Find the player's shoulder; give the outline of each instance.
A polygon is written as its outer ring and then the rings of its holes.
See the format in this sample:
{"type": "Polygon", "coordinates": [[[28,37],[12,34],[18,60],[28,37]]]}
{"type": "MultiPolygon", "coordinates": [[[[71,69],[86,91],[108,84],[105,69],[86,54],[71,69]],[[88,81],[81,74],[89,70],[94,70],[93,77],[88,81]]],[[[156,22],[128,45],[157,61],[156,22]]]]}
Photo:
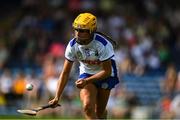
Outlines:
{"type": "Polygon", "coordinates": [[[76,38],[72,38],[69,42],[69,46],[72,47],[76,44],[76,38]]]}
{"type": "Polygon", "coordinates": [[[97,43],[98,42],[104,46],[105,46],[109,43],[107,39],[102,35],[98,33],[94,33],[94,39],[97,43]]]}

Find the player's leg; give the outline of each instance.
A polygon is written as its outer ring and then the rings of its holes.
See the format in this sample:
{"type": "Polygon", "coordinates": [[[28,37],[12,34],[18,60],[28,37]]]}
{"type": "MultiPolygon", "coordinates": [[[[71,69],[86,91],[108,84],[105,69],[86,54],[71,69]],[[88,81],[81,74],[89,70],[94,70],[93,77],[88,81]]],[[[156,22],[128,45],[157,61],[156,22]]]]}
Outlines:
{"type": "Polygon", "coordinates": [[[80,90],[80,96],[83,106],[83,110],[85,114],[86,119],[94,119],[98,118],[96,116],[95,109],[96,99],[97,93],[97,89],[94,84],[90,84],[86,85],[83,89],[80,90]]]}
{"type": "Polygon", "coordinates": [[[95,111],[96,111],[97,118],[104,119],[108,118],[107,117],[107,112],[106,108],[110,93],[110,90],[106,89],[98,88],[97,98],[95,111]]]}

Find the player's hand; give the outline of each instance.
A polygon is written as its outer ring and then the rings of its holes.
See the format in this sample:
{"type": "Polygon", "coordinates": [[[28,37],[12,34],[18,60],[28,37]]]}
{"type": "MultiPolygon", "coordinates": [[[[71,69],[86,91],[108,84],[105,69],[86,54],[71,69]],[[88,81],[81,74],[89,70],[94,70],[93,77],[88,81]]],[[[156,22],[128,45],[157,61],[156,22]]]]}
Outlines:
{"type": "Polygon", "coordinates": [[[57,107],[58,105],[58,103],[59,99],[55,98],[51,100],[50,99],[49,104],[52,105],[53,107],[57,107]]]}
{"type": "Polygon", "coordinates": [[[87,83],[88,82],[84,79],[80,79],[75,82],[77,88],[81,88],[80,89],[84,87],[87,83]]]}

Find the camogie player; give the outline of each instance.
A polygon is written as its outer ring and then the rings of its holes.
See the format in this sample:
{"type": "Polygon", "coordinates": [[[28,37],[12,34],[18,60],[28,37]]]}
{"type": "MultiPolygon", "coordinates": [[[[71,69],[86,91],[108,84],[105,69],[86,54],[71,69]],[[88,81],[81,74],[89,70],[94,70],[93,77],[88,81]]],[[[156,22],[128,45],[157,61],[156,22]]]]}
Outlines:
{"type": "Polygon", "coordinates": [[[97,26],[97,21],[96,16],[90,13],[80,13],[76,18],[73,23],[74,34],[74,38],[72,38],[67,46],[65,53],[65,58],[64,66],[59,78],[57,90],[54,98],[48,103],[56,106],[59,100],[66,85],[70,71],[74,61],[79,61],[80,65],[79,68],[80,72],[79,79],[75,83],[76,87],[80,89],[80,97],[83,107],[84,114],[86,119],[96,119],[100,118],[105,119],[107,116],[107,112],[106,107],[110,94],[111,89],[115,87],[115,85],[119,83],[117,72],[116,63],[115,63],[113,46],[109,40],[110,38],[101,33],[96,32],[97,26]]]}

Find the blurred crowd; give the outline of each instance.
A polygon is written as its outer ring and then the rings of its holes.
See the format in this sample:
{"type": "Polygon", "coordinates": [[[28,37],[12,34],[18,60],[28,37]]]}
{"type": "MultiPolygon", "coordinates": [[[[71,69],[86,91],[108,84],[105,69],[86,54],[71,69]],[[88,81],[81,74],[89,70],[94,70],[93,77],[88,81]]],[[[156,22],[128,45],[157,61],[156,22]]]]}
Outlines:
{"type": "MultiPolygon", "coordinates": [[[[157,0],[2,0],[0,6],[0,114],[15,114],[14,110],[18,108],[36,106],[45,103],[54,96],[57,80],[61,71],[64,59],[64,51],[69,40],[73,37],[72,22],[77,15],[82,12],[90,12],[96,15],[98,20],[98,31],[101,31],[110,36],[115,40],[117,44],[115,50],[117,64],[119,71],[120,85],[115,88],[112,93],[108,105],[110,112],[109,116],[113,118],[180,118],[180,97],[179,93],[180,89],[180,75],[179,71],[180,65],[180,5],[178,0],[171,1],[157,0]],[[145,106],[140,103],[135,93],[131,92],[124,86],[125,80],[121,79],[124,75],[131,75],[153,77],[153,75],[158,75],[161,96],[156,103],[149,104],[145,106]],[[32,83],[35,88],[31,91],[25,90],[26,83],[32,83]],[[153,73],[148,76],[147,73],[153,73]]],[[[78,76],[78,63],[76,63],[73,68],[68,84],[65,89],[61,102],[62,106],[61,109],[47,111],[55,116],[62,115],[76,117],[81,116],[81,105],[79,101],[78,89],[74,87],[74,82],[78,76]]]]}

